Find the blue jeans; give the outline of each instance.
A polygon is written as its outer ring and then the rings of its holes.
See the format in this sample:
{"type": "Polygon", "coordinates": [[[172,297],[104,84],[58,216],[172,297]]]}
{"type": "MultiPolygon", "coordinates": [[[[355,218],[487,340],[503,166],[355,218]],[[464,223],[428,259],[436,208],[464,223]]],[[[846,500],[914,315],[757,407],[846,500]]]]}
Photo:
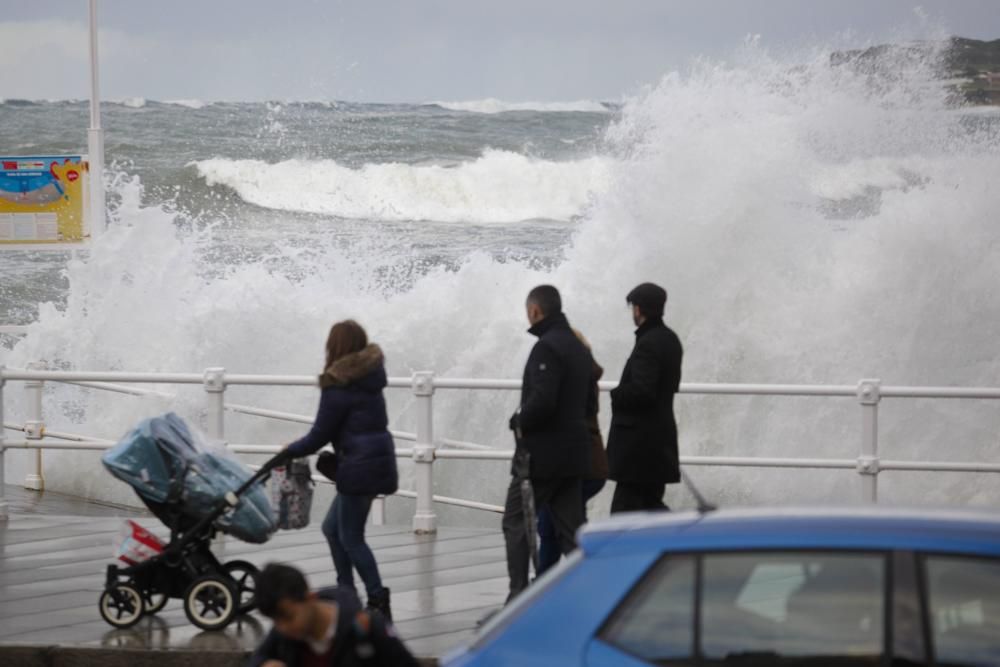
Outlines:
{"type": "MultiPolygon", "coordinates": [[[[547,506],[540,506],[537,511],[537,522],[539,537],[539,566],[537,575],[539,576],[558,562],[561,556],[557,533],[547,506]]],[[[584,522],[586,522],[586,504],[589,500],[600,492],[605,485],[606,480],[582,480],[582,497],[584,522]]]]}
{"type": "Polygon", "coordinates": [[[322,530],[329,544],[337,575],[338,585],[355,590],[353,569],[356,569],[361,577],[369,596],[380,593],[383,588],[374,555],[364,539],[364,533],[367,519],[374,496],[343,495],[338,492],[322,525],[322,530]]]}

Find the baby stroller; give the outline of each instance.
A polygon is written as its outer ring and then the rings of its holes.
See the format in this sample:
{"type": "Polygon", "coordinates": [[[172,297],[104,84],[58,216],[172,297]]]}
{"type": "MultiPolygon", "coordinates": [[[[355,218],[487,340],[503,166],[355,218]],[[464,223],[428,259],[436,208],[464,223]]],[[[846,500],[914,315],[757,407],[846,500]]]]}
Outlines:
{"type": "Polygon", "coordinates": [[[107,567],[105,588],[99,599],[99,610],[105,621],[117,628],[127,628],[138,622],[144,614],[159,613],[171,597],[182,599],[187,619],[202,630],[219,630],[229,624],[237,614],[249,612],[255,607],[255,581],[259,570],[251,563],[238,560],[221,563],[209,548],[218,530],[252,543],[265,543],[277,528],[270,505],[262,487],[270,472],[289,458],[283,451],[268,461],[254,474],[222,451],[210,451],[177,415],[171,413],[144,421],[103,456],[104,466],[116,477],[130,484],[151,512],[170,529],[170,541],[149,558],[123,567],[113,563],[107,567]]]}

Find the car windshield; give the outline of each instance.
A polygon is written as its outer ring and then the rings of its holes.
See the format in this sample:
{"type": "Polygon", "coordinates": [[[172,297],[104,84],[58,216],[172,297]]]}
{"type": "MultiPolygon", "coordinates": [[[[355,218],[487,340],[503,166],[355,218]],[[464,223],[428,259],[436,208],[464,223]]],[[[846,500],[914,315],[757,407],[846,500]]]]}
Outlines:
{"type": "Polygon", "coordinates": [[[548,570],[510,603],[497,612],[482,626],[474,637],[470,645],[470,649],[477,649],[483,646],[491,640],[514,620],[540,596],[550,588],[575,567],[583,558],[581,550],[578,549],[561,561],[559,565],[548,570]]]}

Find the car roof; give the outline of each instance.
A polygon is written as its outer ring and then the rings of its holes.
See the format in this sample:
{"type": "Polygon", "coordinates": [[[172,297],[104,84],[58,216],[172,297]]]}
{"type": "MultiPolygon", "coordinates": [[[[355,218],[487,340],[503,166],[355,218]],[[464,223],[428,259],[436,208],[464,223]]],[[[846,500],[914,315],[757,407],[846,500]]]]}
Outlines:
{"type": "Polygon", "coordinates": [[[579,542],[586,555],[652,550],[661,551],[725,550],[804,548],[907,550],[990,555],[1000,555],[1000,516],[996,511],[962,509],[897,508],[878,506],[853,507],[730,508],[706,512],[648,512],[624,514],[589,524],[581,531],[579,542]]]}

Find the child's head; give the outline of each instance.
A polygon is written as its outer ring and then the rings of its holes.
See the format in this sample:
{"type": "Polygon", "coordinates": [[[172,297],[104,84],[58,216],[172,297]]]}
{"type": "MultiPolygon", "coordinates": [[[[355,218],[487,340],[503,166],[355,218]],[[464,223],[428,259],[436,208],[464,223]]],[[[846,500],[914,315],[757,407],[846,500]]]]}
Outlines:
{"type": "Polygon", "coordinates": [[[317,615],[317,597],[315,593],[310,592],[304,576],[298,569],[287,565],[272,563],[267,565],[258,576],[256,594],[258,608],[262,614],[273,620],[277,631],[290,639],[304,640],[316,623],[317,615]]]}

